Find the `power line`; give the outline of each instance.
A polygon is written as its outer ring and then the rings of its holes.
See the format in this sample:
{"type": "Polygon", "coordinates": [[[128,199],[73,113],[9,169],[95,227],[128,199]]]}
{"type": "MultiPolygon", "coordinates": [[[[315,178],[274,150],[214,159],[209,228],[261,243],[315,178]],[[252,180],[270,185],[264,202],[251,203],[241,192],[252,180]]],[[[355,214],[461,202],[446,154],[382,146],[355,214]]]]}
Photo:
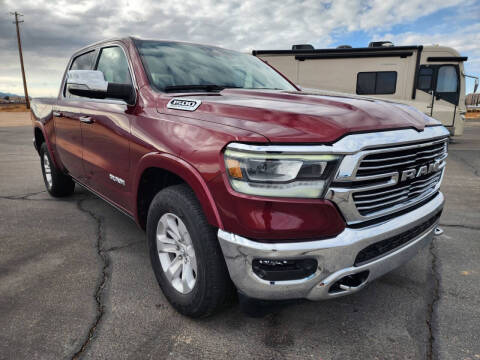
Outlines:
{"type": "Polygon", "coordinates": [[[24,21],[23,20],[19,20],[19,17],[23,17],[23,15],[17,12],[11,12],[10,14],[15,16],[15,21],[12,23],[16,24],[16,29],[18,45],[20,61],[22,74],[24,90],[24,94],[26,103],[26,108],[30,110],[30,103],[28,93],[26,80],[24,66],[22,50],[21,39],[20,34],[19,23],[23,23],[24,21]]]}

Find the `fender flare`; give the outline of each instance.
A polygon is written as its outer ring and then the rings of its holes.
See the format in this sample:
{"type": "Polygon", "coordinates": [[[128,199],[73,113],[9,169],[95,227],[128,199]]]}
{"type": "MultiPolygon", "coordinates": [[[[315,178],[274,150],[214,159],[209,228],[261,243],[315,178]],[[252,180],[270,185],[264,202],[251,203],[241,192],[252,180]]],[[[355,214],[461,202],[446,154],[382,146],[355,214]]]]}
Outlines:
{"type": "MultiPolygon", "coordinates": [[[[42,122],[38,120],[34,120],[33,122],[34,138],[36,142],[35,136],[35,132],[37,128],[40,130],[43,136],[44,140],[46,144],[51,158],[56,168],[60,169],[64,169],[63,165],[57,160],[55,152],[53,150],[51,142],[49,138],[46,134],[45,128],[43,123],[42,122]]],[[[37,147],[37,152],[41,151],[40,150],[39,144],[34,145],[37,147]]]]}
{"type": "Polygon", "coordinates": [[[144,155],[140,160],[135,174],[133,191],[135,191],[134,198],[134,216],[137,223],[140,224],[138,205],[138,191],[141,178],[145,170],[149,168],[157,168],[168,171],[176,175],[185,181],[194,192],[203,210],[208,222],[212,225],[219,228],[223,228],[223,226],[218,210],[212,195],[205,181],[198,171],[189,163],[182,159],[170,154],[154,152],[144,155]]]}

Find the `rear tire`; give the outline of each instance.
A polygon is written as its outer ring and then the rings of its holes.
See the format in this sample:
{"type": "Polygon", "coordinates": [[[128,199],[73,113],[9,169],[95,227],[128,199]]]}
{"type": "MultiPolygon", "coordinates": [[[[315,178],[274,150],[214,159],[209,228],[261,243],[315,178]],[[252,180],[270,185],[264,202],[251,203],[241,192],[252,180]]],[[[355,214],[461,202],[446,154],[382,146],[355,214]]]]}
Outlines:
{"type": "Polygon", "coordinates": [[[196,318],[208,316],[216,311],[229,299],[234,290],[216,234],[216,229],[208,223],[193,191],[186,185],[182,184],[169,187],[159,192],[154,198],[149,209],[147,221],[147,236],[152,266],[159,285],[170,304],[179,312],[187,316],[196,318]]]}
{"type": "Polygon", "coordinates": [[[45,185],[47,190],[52,196],[57,197],[64,197],[70,195],[74,192],[75,184],[71,177],[62,173],[59,169],[57,169],[50,156],[46,143],[43,143],[40,148],[39,154],[40,154],[42,172],[45,185]]]}

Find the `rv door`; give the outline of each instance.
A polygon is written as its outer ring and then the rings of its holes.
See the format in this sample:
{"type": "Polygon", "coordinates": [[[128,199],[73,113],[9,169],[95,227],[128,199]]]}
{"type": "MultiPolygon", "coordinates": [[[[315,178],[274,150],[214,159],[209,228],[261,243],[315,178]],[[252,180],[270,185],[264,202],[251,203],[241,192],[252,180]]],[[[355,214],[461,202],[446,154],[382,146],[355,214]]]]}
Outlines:
{"type": "Polygon", "coordinates": [[[460,84],[460,73],[458,65],[450,64],[440,64],[438,65],[421,65],[419,71],[417,86],[417,102],[424,102],[424,112],[428,115],[442,122],[442,124],[448,127],[453,127],[455,124],[456,111],[459,104],[460,84]]]}

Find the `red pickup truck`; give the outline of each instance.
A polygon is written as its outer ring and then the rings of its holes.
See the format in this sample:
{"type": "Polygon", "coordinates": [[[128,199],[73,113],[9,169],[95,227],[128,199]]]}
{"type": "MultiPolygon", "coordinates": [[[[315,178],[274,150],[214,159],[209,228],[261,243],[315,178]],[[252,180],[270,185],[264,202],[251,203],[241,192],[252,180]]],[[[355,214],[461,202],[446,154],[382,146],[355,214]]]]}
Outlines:
{"type": "Polygon", "coordinates": [[[70,59],[57,99],[36,99],[32,105],[35,147],[39,153],[46,188],[53,197],[72,195],[76,183],[83,186],[134,219],[146,232],[152,266],[159,284],[170,303],[181,313],[194,317],[209,315],[220,307],[236,288],[242,296],[255,299],[329,299],[358,291],[374,279],[404,263],[431,241],[443,207],[444,197],[439,190],[447,155],[448,131],[435,120],[405,105],[346,95],[325,96],[302,91],[269,65],[252,56],[216,47],[189,43],[126,38],[104,41],[81,49],[70,59]]]}

